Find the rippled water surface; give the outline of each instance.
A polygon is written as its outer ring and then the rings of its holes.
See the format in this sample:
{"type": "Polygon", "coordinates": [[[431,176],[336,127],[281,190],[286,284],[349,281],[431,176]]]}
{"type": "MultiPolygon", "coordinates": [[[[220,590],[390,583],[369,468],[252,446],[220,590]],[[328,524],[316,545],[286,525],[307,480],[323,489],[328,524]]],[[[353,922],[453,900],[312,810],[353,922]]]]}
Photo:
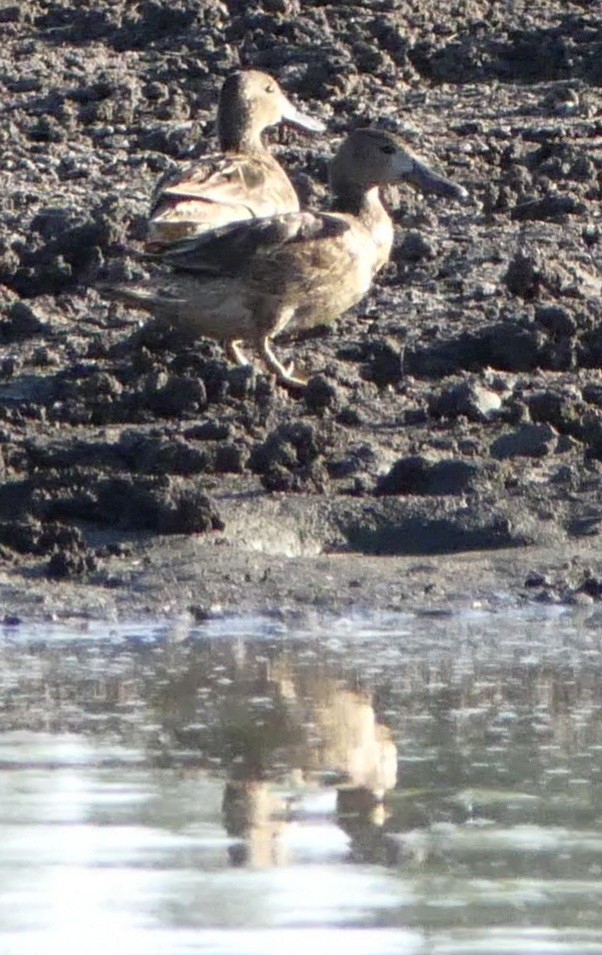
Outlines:
{"type": "Polygon", "coordinates": [[[74,633],[55,627],[0,630],[0,950],[3,955],[51,955],[73,951],[93,955],[325,953],[462,955],[470,953],[602,953],[602,614],[537,614],[404,617],[334,621],[308,631],[261,620],[125,627],[86,625],[74,633]]]}

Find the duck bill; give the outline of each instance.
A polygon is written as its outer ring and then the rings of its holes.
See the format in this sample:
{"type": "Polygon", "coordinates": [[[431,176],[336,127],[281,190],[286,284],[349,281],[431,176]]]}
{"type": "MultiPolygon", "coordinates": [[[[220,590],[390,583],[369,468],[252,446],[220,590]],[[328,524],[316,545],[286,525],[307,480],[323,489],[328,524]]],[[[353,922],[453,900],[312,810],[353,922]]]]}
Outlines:
{"type": "Polygon", "coordinates": [[[400,174],[400,178],[411,183],[422,191],[464,201],[468,198],[468,193],[465,188],[438,173],[417,157],[408,155],[404,164],[404,168],[400,174]]]}
{"type": "Polygon", "coordinates": [[[282,120],[313,132],[322,132],[326,130],[326,125],[319,120],[309,116],[298,109],[287,99],[283,97],[282,108],[282,120]]]}

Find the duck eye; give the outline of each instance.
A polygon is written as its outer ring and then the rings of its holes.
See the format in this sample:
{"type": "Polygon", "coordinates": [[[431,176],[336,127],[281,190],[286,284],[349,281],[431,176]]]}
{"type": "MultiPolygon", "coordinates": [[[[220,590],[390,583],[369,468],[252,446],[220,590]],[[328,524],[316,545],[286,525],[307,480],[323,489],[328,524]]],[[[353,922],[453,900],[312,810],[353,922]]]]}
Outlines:
{"type": "Polygon", "coordinates": [[[273,93],[275,91],[275,87],[272,85],[267,85],[265,88],[265,92],[269,93],[273,93]]]}
{"type": "Polygon", "coordinates": [[[386,154],[390,155],[394,154],[396,151],[396,147],[390,144],[387,144],[380,147],[381,151],[382,152],[386,154]]]}

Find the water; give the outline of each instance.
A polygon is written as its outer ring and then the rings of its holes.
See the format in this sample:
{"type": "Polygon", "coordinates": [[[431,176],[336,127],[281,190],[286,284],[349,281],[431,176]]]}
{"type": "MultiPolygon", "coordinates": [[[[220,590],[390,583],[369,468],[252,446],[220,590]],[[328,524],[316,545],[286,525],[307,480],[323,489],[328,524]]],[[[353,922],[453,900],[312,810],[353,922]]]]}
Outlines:
{"type": "Polygon", "coordinates": [[[541,613],[334,620],[306,630],[258,620],[110,628],[96,623],[68,633],[60,627],[6,628],[0,635],[0,950],[3,955],[51,955],[73,951],[103,955],[327,953],[446,955],[602,952],[602,615],[590,613],[541,613]]]}

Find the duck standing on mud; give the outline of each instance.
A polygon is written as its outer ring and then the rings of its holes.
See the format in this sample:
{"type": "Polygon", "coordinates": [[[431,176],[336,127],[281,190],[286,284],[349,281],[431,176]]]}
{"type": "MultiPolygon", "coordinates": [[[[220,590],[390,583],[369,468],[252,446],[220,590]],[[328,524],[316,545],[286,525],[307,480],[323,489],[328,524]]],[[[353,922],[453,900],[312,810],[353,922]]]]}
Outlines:
{"type": "Polygon", "coordinates": [[[463,200],[467,190],[439,174],[411,153],[393,133],[367,128],[353,131],[340,147],[331,163],[330,178],[334,199],[330,212],[297,212],[239,223],[176,242],[162,250],[157,258],[174,269],[172,275],[114,289],[111,293],[130,306],[143,308],[170,325],[225,342],[231,359],[247,364],[239,343],[244,342],[258,348],[267,366],[282,383],[295,386],[306,384],[275,357],[270,340],[287,326],[300,330],[333,321],[367,294],[375,275],[388,260],[393,240],[393,224],[381,202],[378,187],[390,183],[410,182],[420,189],[463,200]]]}
{"type": "Polygon", "coordinates": [[[217,128],[221,152],[212,154],[176,173],[170,173],[159,181],[152,200],[148,228],[148,246],[150,250],[178,239],[190,236],[237,221],[298,211],[299,205],[297,195],[286,173],[262,143],[262,133],[268,127],[285,121],[316,132],[325,130],[324,124],[299,111],[287,98],[276,81],[266,73],[249,70],[235,72],[226,79],[221,90],[218,107],[217,128]]]}

